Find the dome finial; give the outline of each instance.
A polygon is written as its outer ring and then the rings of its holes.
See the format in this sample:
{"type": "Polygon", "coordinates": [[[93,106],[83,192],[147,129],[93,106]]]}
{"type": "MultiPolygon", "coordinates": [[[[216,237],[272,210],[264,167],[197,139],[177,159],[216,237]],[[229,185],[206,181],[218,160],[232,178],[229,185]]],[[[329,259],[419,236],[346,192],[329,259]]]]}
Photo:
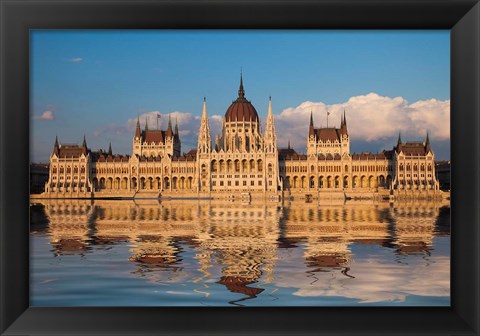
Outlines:
{"type": "Polygon", "coordinates": [[[243,72],[241,68],[240,84],[239,90],[238,92],[238,96],[242,98],[245,96],[245,93],[243,85],[243,72]]]}

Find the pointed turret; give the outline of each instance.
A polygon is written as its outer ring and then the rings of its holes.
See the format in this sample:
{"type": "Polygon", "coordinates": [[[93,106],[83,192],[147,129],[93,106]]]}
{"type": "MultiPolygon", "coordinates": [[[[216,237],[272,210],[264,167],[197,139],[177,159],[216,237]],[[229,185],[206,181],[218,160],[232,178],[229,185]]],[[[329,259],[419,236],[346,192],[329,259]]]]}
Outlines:
{"type": "Polygon", "coordinates": [[[290,140],[289,138],[288,141],[288,147],[286,148],[291,149],[290,140]]]}
{"type": "Polygon", "coordinates": [[[146,116],[145,125],[145,131],[148,131],[148,116],[146,116]]]}
{"type": "Polygon", "coordinates": [[[137,118],[136,129],[135,136],[136,138],[140,138],[141,137],[141,133],[140,126],[139,116],[137,114],[137,118]]]}
{"type": "Polygon", "coordinates": [[[86,139],[85,134],[84,134],[82,146],[82,152],[85,156],[86,155],[88,151],[86,139]]]}
{"type": "Polygon", "coordinates": [[[54,145],[53,150],[53,154],[56,154],[58,157],[59,151],[59,146],[58,137],[56,136],[54,145]]]}
{"type": "Polygon", "coordinates": [[[315,134],[314,126],[313,121],[313,111],[311,111],[310,119],[309,132],[309,136],[314,136],[315,134]]]}
{"type": "Polygon", "coordinates": [[[429,135],[428,131],[427,130],[425,145],[425,152],[428,153],[432,151],[430,146],[429,135]]]}
{"type": "Polygon", "coordinates": [[[348,131],[346,119],[346,113],[344,108],[341,124],[341,133],[344,135],[348,135],[348,131]]]}
{"type": "Polygon", "coordinates": [[[112,152],[111,141],[109,144],[108,155],[111,156],[112,156],[112,152]]]}
{"type": "Polygon", "coordinates": [[[210,152],[211,146],[211,139],[208,118],[207,113],[206,98],[204,97],[200,127],[199,131],[197,149],[198,147],[198,152],[204,153],[206,152],[210,152]]]}
{"type": "Polygon", "coordinates": [[[176,120],[174,132],[174,138],[175,142],[178,142],[179,140],[179,133],[178,122],[178,118],[176,118],[176,120]]]}
{"type": "Polygon", "coordinates": [[[167,133],[167,138],[172,137],[173,135],[172,124],[171,119],[171,115],[169,114],[168,126],[167,133]]]}
{"type": "Polygon", "coordinates": [[[277,148],[276,133],[273,113],[271,96],[269,98],[268,111],[266,124],[265,131],[265,136],[264,134],[266,148],[271,152],[276,152],[277,148]]]}
{"type": "Polygon", "coordinates": [[[397,153],[401,151],[401,147],[402,143],[400,131],[399,133],[397,143],[396,149],[397,153]]]}

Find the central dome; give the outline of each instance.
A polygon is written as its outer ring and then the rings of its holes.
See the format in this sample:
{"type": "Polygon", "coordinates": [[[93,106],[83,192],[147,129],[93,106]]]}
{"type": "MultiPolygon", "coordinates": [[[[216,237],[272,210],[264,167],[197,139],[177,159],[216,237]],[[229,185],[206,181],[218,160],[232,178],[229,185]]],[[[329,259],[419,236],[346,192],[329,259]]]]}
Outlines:
{"type": "Polygon", "coordinates": [[[225,116],[225,121],[228,122],[257,121],[259,120],[257,112],[252,104],[245,98],[245,94],[243,86],[243,80],[241,75],[240,83],[240,87],[238,93],[238,97],[230,106],[227,110],[225,116]]]}

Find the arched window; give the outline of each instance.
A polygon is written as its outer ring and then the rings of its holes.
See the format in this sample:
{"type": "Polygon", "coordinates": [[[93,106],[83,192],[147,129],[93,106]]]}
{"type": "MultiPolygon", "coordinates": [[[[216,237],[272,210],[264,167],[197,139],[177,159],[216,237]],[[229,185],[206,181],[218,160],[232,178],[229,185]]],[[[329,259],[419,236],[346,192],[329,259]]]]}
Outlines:
{"type": "Polygon", "coordinates": [[[257,162],[257,166],[258,172],[262,172],[263,170],[263,164],[262,160],[258,160],[257,162]]]}
{"type": "Polygon", "coordinates": [[[400,164],[400,171],[403,171],[404,169],[404,165],[402,164],[400,164]]]}
{"type": "Polygon", "coordinates": [[[213,160],[211,166],[212,164],[212,172],[217,172],[218,170],[218,164],[216,160],[213,160]]]}

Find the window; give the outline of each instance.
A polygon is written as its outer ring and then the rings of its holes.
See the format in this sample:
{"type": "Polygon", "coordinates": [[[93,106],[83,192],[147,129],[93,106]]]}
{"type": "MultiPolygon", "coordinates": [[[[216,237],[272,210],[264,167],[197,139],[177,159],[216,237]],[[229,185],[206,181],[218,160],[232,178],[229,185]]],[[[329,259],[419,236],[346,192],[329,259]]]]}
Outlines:
{"type": "Polygon", "coordinates": [[[252,180],[250,184],[252,186],[254,186],[254,181],[252,180]]]}
{"type": "Polygon", "coordinates": [[[220,181],[220,186],[224,186],[224,182],[222,181],[220,181]]]}
{"type": "Polygon", "coordinates": [[[230,186],[231,186],[231,181],[227,181],[227,185],[230,186]]]}
{"type": "Polygon", "coordinates": [[[243,186],[247,186],[247,181],[243,181],[243,186]]]}
{"type": "Polygon", "coordinates": [[[262,181],[260,179],[258,182],[259,187],[260,186],[262,185],[262,181]]]}

